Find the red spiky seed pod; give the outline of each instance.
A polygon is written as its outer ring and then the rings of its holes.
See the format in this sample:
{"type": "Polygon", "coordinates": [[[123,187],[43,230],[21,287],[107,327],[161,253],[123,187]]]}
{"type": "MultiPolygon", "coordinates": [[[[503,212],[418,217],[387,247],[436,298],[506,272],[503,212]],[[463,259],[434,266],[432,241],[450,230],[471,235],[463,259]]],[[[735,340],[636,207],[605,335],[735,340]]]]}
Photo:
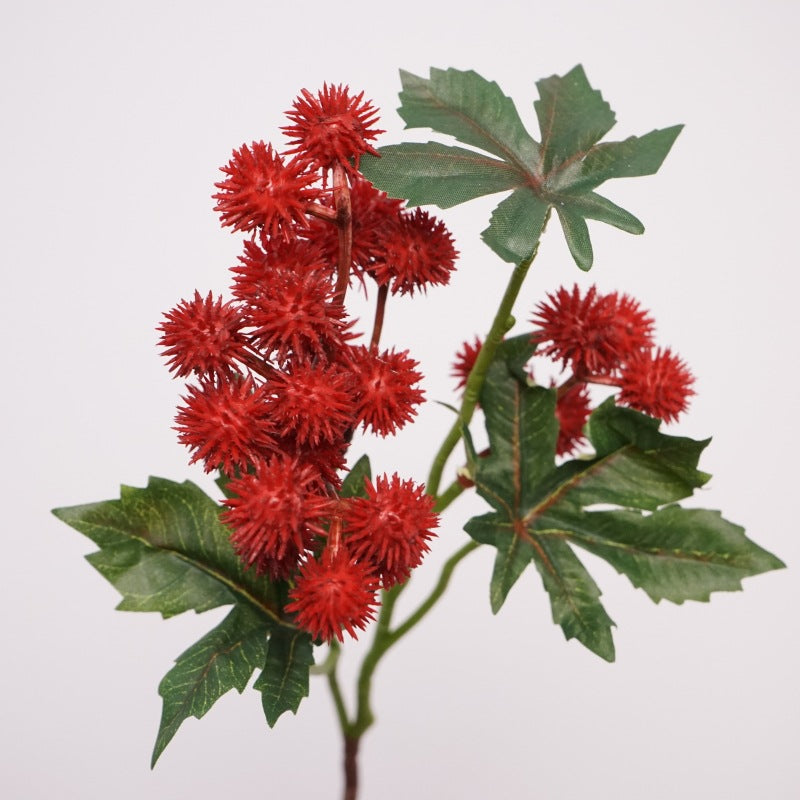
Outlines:
{"type": "Polygon", "coordinates": [[[639,351],[652,345],[653,320],[646,311],[642,310],[636,301],[626,295],[620,296],[615,292],[605,295],[599,295],[593,285],[583,298],[576,283],[571,292],[562,286],[555,294],[548,294],[548,302],[540,302],[531,321],[537,327],[532,338],[539,343],[539,353],[561,362],[564,367],[570,365],[577,377],[613,372],[627,359],[639,351]]]}
{"type": "Polygon", "coordinates": [[[472,344],[465,340],[457,353],[452,366],[451,376],[457,380],[456,390],[466,386],[467,381],[476,361],[482,346],[481,338],[475,337],[472,344]]]}
{"type": "Polygon", "coordinates": [[[410,480],[401,481],[396,472],[390,479],[385,476],[378,477],[375,483],[365,480],[367,498],[353,497],[345,505],[342,516],[346,531],[346,542],[355,558],[371,563],[381,577],[384,589],[407,579],[412,569],[419,565],[429,548],[427,543],[435,534],[433,529],[438,526],[438,516],[433,512],[434,498],[424,493],[424,486],[416,485],[410,480]]]}
{"type": "Polygon", "coordinates": [[[363,92],[351,97],[347,86],[326,85],[315,95],[304,88],[285,115],[293,123],[282,128],[293,147],[286,152],[297,155],[297,161],[316,170],[326,170],[338,163],[351,172],[356,172],[349,162],[353,161],[357,170],[361,154],[367,153],[378,155],[377,151],[368,143],[384,132],[373,127],[378,118],[377,112],[370,102],[363,100],[363,92]]]}
{"type": "Polygon", "coordinates": [[[228,493],[234,495],[223,502],[229,508],[222,514],[222,520],[231,530],[230,539],[240,558],[248,567],[253,566],[260,573],[267,572],[274,577],[286,577],[295,570],[299,557],[311,547],[315,533],[324,533],[317,523],[330,506],[330,499],[319,493],[316,483],[317,476],[313,468],[282,452],[267,461],[261,461],[256,464],[254,473],[243,475],[227,484],[228,493]]]}
{"type": "Polygon", "coordinates": [[[258,297],[252,299],[248,314],[255,343],[268,355],[273,353],[281,364],[290,357],[327,362],[331,353],[341,349],[349,336],[343,307],[336,300],[329,276],[325,273],[313,271],[300,275],[290,269],[275,267],[264,284],[258,297]]]}
{"type": "Polygon", "coordinates": [[[291,601],[286,605],[286,610],[296,615],[297,624],[317,639],[329,641],[336,637],[341,643],[344,630],[354,639],[374,617],[378,582],[367,564],[356,562],[342,546],[334,555],[327,549],[319,561],[310,556],[300,567],[300,573],[289,596],[291,601]]]}
{"type": "Polygon", "coordinates": [[[384,437],[401,428],[417,414],[416,408],[424,399],[424,392],[416,387],[423,375],[415,369],[419,364],[408,356],[408,352],[385,351],[381,354],[373,353],[362,346],[352,350],[352,370],[354,382],[354,392],[357,405],[357,422],[384,437]]]}
{"type": "Polygon", "coordinates": [[[204,299],[196,290],[192,301],[183,300],[172,310],[164,314],[165,320],[157,327],[162,334],[159,342],[168,361],[168,368],[179,377],[185,377],[194,373],[202,377],[223,379],[233,374],[236,361],[244,356],[247,342],[241,331],[245,324],[239,309],[230,302],[223,303],[221,298],[214,300],[211,291],[204,299]]]}
{"type": "Polygon", "coordinates": [[[590,396],[586,384],[575,384],[559,397],[556,405],[555,414],[559,424],[559,432],[556,447],[556,455],[565,455],[573,453],[586,441],[582,431],[590,413],[590,396]]]}
{"type": "Polygon", "coordinates": [[[288,372],[275,374],[268,385],[271,393],[271,421],[282,436],[293,436],[299,444],[317,446],[322,443],[331,444],[342,439],[346,428],[353,428],[355,411],[351,388],[351,378],[348,373],[331,365],[321,368],[308,362],[292,363],[288,372]]]}
{"type": "Polygon", "coordinates": [[[620,375],[618,402],[668,422],[675,421],[688,407],[688,398],[695,393],[692,388],[694,377],[685,363],[668,348],[658,349],[635,352],[625,364],[620,375]]]}
{"type": "Polygon", "coordinates": [[[220,467],[229,475],[263,458],[275,448],[274,430],[269,420],[270,411],[264,391],[248,376],[243,380],[221,382],[217,384],[205,383],[198,387],[188,386],[189,394],[182,398],[186,405],[178,408],[175,430],[179,432],[179,441],[194,450],[190,463],[204,460],[206,473],[220,467]]]}
{"type": "Polygon", "coordinates": [[[454,246],[452,236],[442,222],[418,207],[414,211],[400,214],[394,223],[383,231],[381,253],[369,271],[380,285],[390,283],[391,294],[413,294],[416,289],[425,290],[428,285],[444,285],[449,282],[451,273],[455,268],[455,261],[458,254],[454,246]]]}
{"type": "Polygon", "coordinates": [[[328,260],[321,246],[315,241],[297,238],[292,240],[275,239],[262,243],[264,247],[251,240],[244,241],[244,252],[239,258],[239,264],[231,268],[234,276],[231,288],[235,298],[248,302],[255,302],[265,293],[269,295],[268,287],[273,277],[273,272],[277,267],[299,275],[314,272],[329,276],[333,275],[333,261],[328,260]]]}
{"type": "Polygon", "coordinates": [[[249,231],[259,228],[266,235],[290,238],[294,235],[293,226],[306,227],[305,209],[308,203],[315,201],[320,195],[320,190],[308,186],[316,180],[316,176],[304,172],[302,166],[293,162],[285,164],[279,155],[263,142],[254,142],[250,147],[243,145],[238,151],[234,150],[232,160],[220,170],[227,175],[226,179],[214,184],[220,191],[212,197],[218,202],[214,210],[219,212],[223,227],[232,226],[234,231],[249,231]]]}

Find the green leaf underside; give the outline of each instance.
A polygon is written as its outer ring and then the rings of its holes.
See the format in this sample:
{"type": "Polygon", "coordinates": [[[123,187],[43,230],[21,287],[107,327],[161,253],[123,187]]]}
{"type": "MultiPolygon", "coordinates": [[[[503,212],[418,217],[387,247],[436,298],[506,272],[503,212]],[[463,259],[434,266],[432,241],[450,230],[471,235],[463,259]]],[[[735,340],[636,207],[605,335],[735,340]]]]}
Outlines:
{"type": "Polygon", "coordinates": [[[159,693],[163,699],[162,716],[151,762],[153,766],[184,720],[191,716],[201,719],[220,697],[233,688],[242,693],[255,669],[263,665],[267,647],[267,635],[269,627],[262,614],[245,605],[236,605],[221,623],[181,655],[159,685],[159,693]]]}
{"type": "Polygon", "coordinates": [[[588,271],[591,267],[593,262],[593,251],[585,219],[582,215],[571,210],[569,206],[565,205],[556,207],[562,229],[569,249],[577,266],[584,271],[588,271]]]}
{"type": "Polygon", "coordinates": [[[101,549],[86,558],[122,595],[119,610],[158,611],[166,618],[192,609],[198,612],[238,601],[245,602],[260,610],[271,622],[289,625],[279,617],[276,587],[253,570],[246,570],[229,542],[228,530],[219,520],[219,506],[192,482],[177,483],[153,476],[145,488],[121,487],[121,499],[53,510],[56,516],[91,539],[101,549]]]}
{"type": "Polygon", "coordinates": [[[403,84],[399,113],[408,128],[427,127],[484,152],[434,143],[393,145],[379,149],[381,159],[365,156],[361,162],[362,171],[376,186],[393,196],[406,198],[410,205],[435,204],[443,209],[485,195],[512,189],[512,194],[495,209],[488,228],[481,235],[487,245],[504,260],[515,264],[530,257],[536,246],[548,208],[557,208],[573,259],[582,270],[590,269],[593,260],[586,219],[597,220],[633,234],[643,233],[644,225],[633,215],[592,191],[608,179],[649,175],[657,172],[683,126],[673,126],[619,142],[597,143],[615,124],[615,115],[599,92],[592,89],[581,66],[576,67],[564,76],[552,76],[536,83],[541,97],[533,103],[541,131],[541,146],[527,132],[512,101],[495,84],[470,71],[431,69],[428,79],[400,71],[403,84]]]}
{"type": "Polygon", "coordinates": [[[272,728],[284,712],[289,711],[296,713],[302,699],[309,695],[309,670],[314,662],[311,636],[305,632],[276,629],[270,637],[263,671],[254,684],[254,688],[260,692],[262,697],[262,704],[268,725],[272,728]]]}
{"type": "Polygon", "coordinates": [[[522,187],[517,189],[497,206],[491,216],[489,225],[481,234],[482,239],[492,250],[504,260],[511,263],[520,263],[530,258],[536,248],[543,229],[549,205],[538,198],[530,187],[522,187]]]}
{"type": "Polygon", "coordinates": [[[723,519],[718,512],[683,508],[671,504],[690,495],[710,477],[696,468],[707,442],[661,434],[658,421],[630,409],[618,408],[611,397],[592,414],[586,432],[596,452],[595,458],[577,459],[555,466],[555,446],[558,430],[554,415],[555,392],[520,380],[521,344],[519,337],[502,344],[488,372],[481,398],[490,445],[490,455],[475,462],[476,490],[495,510],[470,520],[464,528],[477,541],[498,549],[489,593],[495,613],[529,563],[534,561],[551,601],[553,617],[568,638],[574,638],[608,661],[614,658],[611,621],[599,601],[600,592],[572,550],[574,544],[606,560],[656,601],[708,600],[712,591],[741,589],[741,578],[784,566],[781,561],[745,537],[741,528],[723,519]],[[620,506],[618,510],[591,510],[597,504],[620,506]]]}

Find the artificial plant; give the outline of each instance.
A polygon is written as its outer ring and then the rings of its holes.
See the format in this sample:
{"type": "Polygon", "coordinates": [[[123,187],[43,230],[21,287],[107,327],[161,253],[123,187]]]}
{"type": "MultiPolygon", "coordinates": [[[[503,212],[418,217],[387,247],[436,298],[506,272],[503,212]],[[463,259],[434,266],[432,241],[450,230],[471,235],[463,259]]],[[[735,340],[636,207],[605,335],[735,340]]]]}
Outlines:
{"type": "Polygon", "coordinates": [[[390,648],[418,624],[442,596],[458,563],[481,544],[497,549],[489,596],[496,613],[520,575],[533,563],[564,633],[608,661],[614,660],[613,624],[577,551],[586,550],[607,561],[656,601],[708,600],[711,591],[740,589],[741,578],[783,566],[718,512],[678,506],[710,477],[697,467],[706,442],[670,435],[661,428],[687,410],[694,378],[680,356],[656,344],[654,319],[628,294],[557,287],[529,314],[527,329],[512,336],[514,305],[550,217],[556,216],[575,262],[584,271],[593,265],[587,218],[642,234],[640,220],[594,190],[610,179],[655,174],[682,128],[676,125],[617,142],[600,142],[616,122],[609,105],[578,68],[537,82],[538,141],[525,129],[513,102],[496,85],[473,72],[432,69],[428,79],[403,72],[400,113],[409,128],[425,127],[456,139],[460,144],[406,143],[376,149],[378,112],[361,94],[327,83],[316,95],[304,89],[287,113],[285,151],[259,141],[235,149],[213,194],[222,225],[245,235],[242,254],[231,270],[231,300],[196,292],[163,316],[159,344],[173,374],[189,381],[175,420],[179,439],[206,470],[218,473],[219,498],[211,498],[193,484],[152,477],[145,488],[122,487],[120,499],[56,510],[56,516],[91,538],[98,548],[87,560],[123,594],[119,609],[175,614],[231,606],[225,619],[179,657],[158,687],[164,702],[153,765],[187,716],[202,717],[230,688],[242,692],[253,676],[270,727],[287,711],[295,712],[309,691],[309,669],[318,660],[330,686],[344,742],[345,799],[356,798],[358,743],[373,721],[371,690],[374,671],[390,648]],[[423,305],[426,289],[447,285],[458,255],[451,233],[421,205],[449,206],[502,191],[482,239],[500,258],[487,280],[507,280],[507,287],[482,339],[465,342],[452,367],[461,398],[424,481],[390,472],[374,475],[367,455],[349,452],[356,428],[386,438],[412,421],[425,397],[419,365],[400,345],[381,344],[385,307],[395,295],[410,295],[423,305]],[[395,618],[395,603],[433,544],[456,548],[427,599],[403,621],[395,618]],[[361,668],[351,709],[338,680],[339,647],[371,627],[373,640],[361,668]],[[487,513],[444,526],[440,517],[462,494],[473,490],[488,503],[487,513]],[[374,323],[365,338],[347,314],[347,293],[365,291],[375,302],[374,323]],[[442,476],[459,443],[459,469],[443,488],[442,476]],[[547,361],[561,367],[559,379],[536,381],[547,361]],[[485,424],[489,447],[477,452],[471,433],[485,424]],[[604,385],[611,395],[593,409],[592,385],[604,385]],[[460,526],[469,538],[458,548],[460,526]]]}

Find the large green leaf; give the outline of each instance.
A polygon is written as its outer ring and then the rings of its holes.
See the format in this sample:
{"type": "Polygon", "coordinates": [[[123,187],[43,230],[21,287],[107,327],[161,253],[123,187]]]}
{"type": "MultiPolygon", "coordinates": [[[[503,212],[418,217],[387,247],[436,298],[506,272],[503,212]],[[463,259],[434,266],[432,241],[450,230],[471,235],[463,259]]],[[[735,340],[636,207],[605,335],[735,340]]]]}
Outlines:
{"type": "Polygon", "coordinates": [[[489,369],[481,397],[490,445],[490,456],[474,461],[476,491],[491,505],[494,511],[471,519],[464,528],[477,541],[498,549],[489,593],[495,613],[530,562],[535,563],[551,601],[553,617],[568,638],[575,638],[606,660],[613,660],[612,622],[599,601],[600,591],[570,547],[575,544],[609,562],[656,601],[708,600],[710,592],[740,589],[742,578],[782,567],[782,562],[746,537],[743,530],[714,511],[681,508],[671,503],[689,496],[710,477],[698,469],[699,456],[708,442],[662,434],[657,420],[630,409],[618,408],[611,397],[591,415],[586,431],[596,453],[592,458],[577,459],[556,465],[555,391],[531,385],[520,375],[519,364],[526,355],[518,338],[502,343],[489,369]]]}
{"type": "Polygon", "coordinates": [[[609,179],[653,174],[659,169],[682,127],[675,126],[617,142],[597,143],[614,125],[615,115],[600,93],[592,88],[579,65],[563,76],[552,76],[537,82],[540,98],[534,104],[541,132],[541,145],[526,130],[513,103],[496,85],[472,71],[430,69],[429,79],[401,71],[400,115],[408,128],[426,127],[484,152],[430,142],[401,144],[380,148],[380,159],[366,154],[359,163],[365,176],[391,196],[407,199],[411,205],[432,204],[445,208],[485,195],[514,190],[496,209],[482,239],[503,259],[516,264],[529,258],[536,248],[548,208],[556,208],[572,254],[580,269],[590,269],[593,256],[586,219],[603,222],[639,235],[645,229],[638,218],[591,190],[609,179]]]}
{"type": "Polygon", "coordinates": [[[286,711],[296,712],[302,699],[309,694],[309,671],[314,662],[311,636],[306,632],[275,629],[270,638],[263,671],[254,684],[254,688],[261,692],[263,709],[269,726],[273,727],[281,715],[286,711]]]}
{"type": "Polygon", "coordinates": [[[264,663],[269,626],[262,614],[243,604],[235,606],[222,622],[176,659],[176,665],[168,672],[159,685],[159,693],[163,698],[162,716],[151,762],[153,766],[184,720],[191,716],[201,719],[219,698],[232,688],[242,693],[254,670],[264,663]]]}
{"type": "Polygon", "coordinates": [[[124,596],[117,608],[124,610],[160,612],[165,618],[192,609],[198,612],[238,601],[249,603],[274,622],[289,624],[281,619],[276,587],[252,570],[246,570],[230,543],[227,529],[219,519],[219,506],[192,482],[177,483],[153,476],[145,488],[121,487],[120,499],[53,510],[56,516],[91,539],[101,549],[86,558],[124,596]]]}

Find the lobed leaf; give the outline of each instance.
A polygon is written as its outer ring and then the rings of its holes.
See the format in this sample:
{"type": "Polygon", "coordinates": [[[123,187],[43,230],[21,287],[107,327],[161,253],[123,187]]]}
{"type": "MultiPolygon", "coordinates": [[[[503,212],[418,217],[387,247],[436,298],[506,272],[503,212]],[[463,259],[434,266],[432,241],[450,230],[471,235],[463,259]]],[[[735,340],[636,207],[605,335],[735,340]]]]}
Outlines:
{"type": "Polygon", "coordinates": [[[242,564],[230,543],[227,529],[219,519],[219,506],[192,482],[176,483],[165,479],[151,477],[146,488],[121,487],[120,499],[53,510],[57,517],[85,535],[101,548],[86,558],[122,595],[119,610],[158,611],[166,618],[192,609],[198,612],[242,600],[257,608],[272,622],[281,622],[276,587],[242,564]]]}
{"type": "Polygon", "coordinates": [[[365,156],[360,163],[363,173],[379,188],[414,205],[430,203],[445,208],[482,196],[512,189],[512,193],[495,208],[488,227],[482,232],[483,241],[506,262],[519,263],[530,258],[536,249],[549,210],[556,207],[573,259],[582,270],[592,267],[593,255],[586,219],[597,220],[638,235],[645,229],[636,216],[591,191],[608,179],[652,174],[658,170],[683,126],[673,126],[619,142],[597,143],[615,124],[615,114],[599,92],[591,87],[580,64],[563,76],[555,75],[537,82],[540,98],[533,103],[541,131],[541,145],[526,131],[512,101],[496,85],[472,71],[430,69],[429,79],[401,71],[400,115],[409,127],[428,127],[484,152],[432,143],[404,144],[380,148],[381,159],[365,156]]]}
{"type": "Polygon", "coordinates": [[[474,462],[476,491],[492,506],[493,512],[470,519],[464,528],[473,539],[498,549],[490,586],[491,609],[496,612],[531,560],[535,563],[551,601],[554,622],[561,626],[567,638],[575,638],[606,660],[614,660],[611,621],[599,601],[600,592],[571,548],[576,545],[604,559],[655,600],[707,600],[711,592],[741,589],[741,578],[784,566],[781,561],[745,537],[741,528],[723,519],[718,512],[683,508],[671,504],[690,495],[710,477],[698,469],[699,456],[709,442],[662,434],[659,421],[631,409],[617,408],[612,397],[592,413],[586,430],[596,456],[555,464],[556,423],[554,391],[530,385],[520,367],[532,351],[521,336],[502,343],[488,372],[481,396],[491,454],[474,462]],[[616,510],[595,510],[597,504],[617,506],[616,510]]]}

